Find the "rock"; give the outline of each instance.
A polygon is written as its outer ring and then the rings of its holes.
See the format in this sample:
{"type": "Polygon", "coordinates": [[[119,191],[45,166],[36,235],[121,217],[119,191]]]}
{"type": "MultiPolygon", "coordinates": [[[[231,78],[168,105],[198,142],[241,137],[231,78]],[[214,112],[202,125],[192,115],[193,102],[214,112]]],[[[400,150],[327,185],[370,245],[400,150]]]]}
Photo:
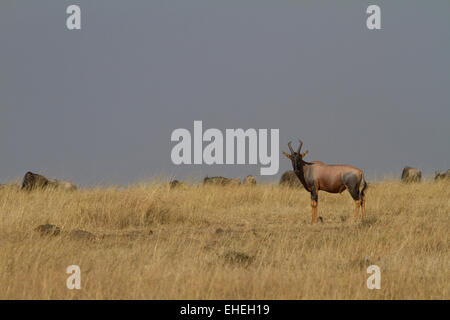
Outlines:
{"type": "Polygon", "coordinates": [[[240,264],[246,266],[248,266],[254,259],[255,258],[243,253],[235,251],[230,251],[226,253],[224,257],[227,262],[231,263],[240,264]]]}
{"type": "Polygon", "coordinates": [[[43,236],[56,236],[60,234],[61,230],[58,226],[50,224],[43,224],[45,225],[40,225],[33,230],[37,232],[38,232],[43,236]]]}
{"type": "Polygon", "coordinates": [[[70,238],[78,240],[96,240],[97,238],[98,237],[89,232],[83,230],[77,229],[76,229],[69,232],[68,235],[70,238]]]}

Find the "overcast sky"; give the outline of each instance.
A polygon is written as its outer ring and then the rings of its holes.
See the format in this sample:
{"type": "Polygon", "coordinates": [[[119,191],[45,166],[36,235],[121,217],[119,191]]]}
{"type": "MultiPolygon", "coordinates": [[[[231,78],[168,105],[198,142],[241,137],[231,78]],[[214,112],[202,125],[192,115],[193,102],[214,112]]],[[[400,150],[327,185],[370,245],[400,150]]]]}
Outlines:
{"type": "MultiPolygon", "coordinates": [[[[259,165],[174,166],[171,162],[171,132],[179,127],[193,130],[193,120],[203,120],[203,128],[280,128],[280,151],[287,150],[286,142],[300,138],[310,153],[307,159],[333,163],[348,163],[363,169],[370,180],[391,174],[399,176],[404,165],[419,167],[427,176],[450,167],[450,1],[350,1],[176,0],[129,1],[121,0],[49,1],[1,0],[0,5],[0,184],[20,178],[29,170],[55,178],[72,180],[80,185],[105,184],[128,184],[160,175],[183,179],[188,176],[201,178],[207,175],[242,176],[259,173],[259,165]],[[71,4],[80,5],[82,30],[70,31],[66,28],[66,7],[71,4]],[[381,30],[370,31],[366,27],[366,9],[370,3],[381,6],[381,30]]],[[[261,180],[275,180],[292,165],[281,154],[279,174],[261,180]]]]}

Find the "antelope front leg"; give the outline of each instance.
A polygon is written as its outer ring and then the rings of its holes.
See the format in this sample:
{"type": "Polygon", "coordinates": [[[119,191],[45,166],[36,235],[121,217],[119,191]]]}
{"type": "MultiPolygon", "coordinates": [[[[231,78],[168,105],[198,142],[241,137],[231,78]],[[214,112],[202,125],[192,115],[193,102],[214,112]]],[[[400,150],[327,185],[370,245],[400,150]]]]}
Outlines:
{"type": "Polygon", "coordinates": [[[318,202],[314,200],[311,200],[312,214],[312,224],[313,224],[317,222],[317,210],[318,202]]]}

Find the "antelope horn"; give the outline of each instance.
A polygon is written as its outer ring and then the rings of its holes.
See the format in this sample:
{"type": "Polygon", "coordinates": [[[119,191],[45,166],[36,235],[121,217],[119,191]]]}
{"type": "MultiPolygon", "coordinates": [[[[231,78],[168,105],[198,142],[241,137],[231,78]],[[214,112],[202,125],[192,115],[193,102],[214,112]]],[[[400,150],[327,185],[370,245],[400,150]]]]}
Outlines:
{"type": "Polygon", "coordinates": [[[297,153],[300,153],[301,148],[302,148],[303,143],[299,138],[299,142],[301,144],[299,145],[297,153]]]}
{"type": "Polygon", "coordinates": [[[291,154],[295,153],[294,152],[294,151],[291,145],[291,141],[289,141],[288,144],[288,146],[290,150],[291,154]]]}

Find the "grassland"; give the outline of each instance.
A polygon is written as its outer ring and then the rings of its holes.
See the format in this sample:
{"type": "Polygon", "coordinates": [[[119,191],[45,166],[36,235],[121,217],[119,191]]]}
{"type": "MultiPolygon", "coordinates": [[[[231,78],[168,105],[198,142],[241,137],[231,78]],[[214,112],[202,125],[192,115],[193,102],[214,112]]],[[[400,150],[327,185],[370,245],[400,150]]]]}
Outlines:
{"type": "Polygon", "coordinates": [[[171,189],[165,184],[152,183],[131,186],[127,188],[96,188],[67,192],[53,190],[24,192],[13,186],[0,187],[0,299],[342,299],[449,299],[449,248],[450,182],[428,182],[406,185],[391,181],[370,184],[367,194],[366,221],[353,221],[354,204],[348,192],[338,195],[319,193],[319,216],[323,216],[323,223],[311,225],[310,195],[303,189],[294,189],[268,184],[234,187],[206,186],[190,186],[171,189]],[[70,265],[79,265],[81,269],[81,290],[67,290],[65,269],[70,265]],[[366,267],[376,263],[381,269],[381,290],[368,290],[366,267]],[[46,222],[61,227],[59,236],[44,236],[33,230],[46,222]],[[72,238],[68,232],[75,229],[85,230],[94,234],[96,239],[72,238]]]}

